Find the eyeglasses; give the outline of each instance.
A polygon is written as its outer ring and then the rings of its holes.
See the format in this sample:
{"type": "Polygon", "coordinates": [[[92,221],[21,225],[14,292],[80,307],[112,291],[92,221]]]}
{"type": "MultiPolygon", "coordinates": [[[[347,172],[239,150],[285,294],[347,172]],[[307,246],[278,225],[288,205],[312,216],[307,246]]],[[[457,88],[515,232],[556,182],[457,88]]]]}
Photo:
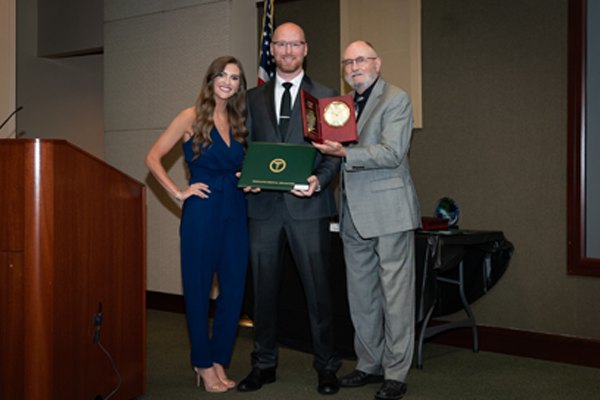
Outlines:
{"type": "Polygon", "coordinates": [[[273,45],[280,49],[285,49],[289,45],[294,49],[298,49],[302,46],[306,44],[306,42],[304,41],[272,41],[273,45]]]}
{"type": "Polygon", "coordinates": [[[341,64],[345,67],[350,66],[354,63],[356,63],[359,67],[364,65],[365,64],[367,60],[373,60],[378,58],[376,57],[361,57],[363,56],[352,59],[346,59],[341,61],[341,64]]]}

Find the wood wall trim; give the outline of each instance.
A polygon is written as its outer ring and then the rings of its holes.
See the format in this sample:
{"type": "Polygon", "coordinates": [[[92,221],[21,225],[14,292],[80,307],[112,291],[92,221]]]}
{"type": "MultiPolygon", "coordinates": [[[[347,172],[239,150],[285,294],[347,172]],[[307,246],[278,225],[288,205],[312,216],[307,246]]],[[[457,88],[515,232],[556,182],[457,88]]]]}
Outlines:
{"type": "MultiPolygon", "coordinates": [[[[479,344],[480,350],[497,353],[584,366],[600,368],[600,341],[560,335],[540,333],[511,329],[484,326],[478,326],[479,344]]],[[[147,291],[147,308],[168,312],[185,313],[184,296],[151,291],[147,291]]],[[[425,342],[434,343],[470,349],[474,348],[473,343],[471,329],[458,329],[442,333],[425,342]]],[[[433,319],[428,326],[435,326],[445,322],[433,319]]]]}
{"type": "Polygon", "coordinates": [[[183,295],[170,294],[153,291],[146,291],[146,305],[147,309],[151,309],[170,312],[181,313],[185,313],[185,304],[183,295]]]}
{"type": "Polygon", "coordinates": [[[567,273],[571,275],[600,276],[600,259],[586,257],[586,130],[586,74],[587,52],[587,0],[569,0],[568,55],[568,110],[567,203],[567,273]]]}
{"type": "MultiPolygon", "coordinates": [[[[480,350],[503,354],[518,356],[589,367],[600,368],[600,341],[561,335],[541,333],[496,327],[482,326],[477,326],[480,350]]],[[[432,343],[442,344],[464,348],[473,348],[472,329],[458,329],[441,334],[431,339],[432,343]]],[[[433,321],[428,325],[433,326],[442,323],[442,321],[433,321]]]]}

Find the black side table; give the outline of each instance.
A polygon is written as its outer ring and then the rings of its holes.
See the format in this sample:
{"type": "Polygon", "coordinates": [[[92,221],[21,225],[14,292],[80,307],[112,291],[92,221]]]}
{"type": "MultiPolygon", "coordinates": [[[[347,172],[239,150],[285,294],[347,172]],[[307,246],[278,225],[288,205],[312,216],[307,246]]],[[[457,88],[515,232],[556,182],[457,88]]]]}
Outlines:
{"type": "Polygon", "coordinates": [[[425,339],[449,330],[465,327],[471,327],[473,334],[473,344],[474,352],[478,352],[479,346],[475,318],[470,305],[495,285],[507,268],[514,248],[512,244],[506,240],[502,232],[496,231],[457,231],[419,232],[416,236],[417,263],[422,266],[422,277],[416,281],[422,286],[417,288],[418,309],[417,322],[421,322],[417,350],[417,368],[422,369],[422,346],[425,339]],[[466,312],[468,318],[430,327],[428,325],[431,318],[448,315],[462,310],[466,312]]]}

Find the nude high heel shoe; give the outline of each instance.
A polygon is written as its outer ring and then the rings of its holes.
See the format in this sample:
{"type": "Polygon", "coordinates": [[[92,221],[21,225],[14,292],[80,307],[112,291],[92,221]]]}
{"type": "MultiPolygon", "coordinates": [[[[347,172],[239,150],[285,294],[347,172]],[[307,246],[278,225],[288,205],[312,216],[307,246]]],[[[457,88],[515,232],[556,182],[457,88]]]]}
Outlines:
{"type": "Polygon", "coordinates": [[[221,383],[220,385],[212,386],[208,385],[208,383],[204,380],[202,378],[198,368],[194,366],[194,370],[196,374],[196,383],[197,387],[201,387],[201,382],[203,382],[205,391],[209,393],[222,393],[227,392],[228,388],[228,385],[222,382],[221,383]]]}
{"type": "Polygon", "coordinates": [[[235,382],[229,379],[226,379],[221,381],[226,385],[227,389],[231,389],[235,388],[236,384],[235,382]]]}
{"type": "Polygon", "coordinates": [[[212,363],[215,368],[215,372],[217,373],[217,377],[226,385],[228,389],[232,389],[235,388],[236,384],[234,381],[229,379],[225,374],[224,369],[222,365],[217,363],[212,363]]]}

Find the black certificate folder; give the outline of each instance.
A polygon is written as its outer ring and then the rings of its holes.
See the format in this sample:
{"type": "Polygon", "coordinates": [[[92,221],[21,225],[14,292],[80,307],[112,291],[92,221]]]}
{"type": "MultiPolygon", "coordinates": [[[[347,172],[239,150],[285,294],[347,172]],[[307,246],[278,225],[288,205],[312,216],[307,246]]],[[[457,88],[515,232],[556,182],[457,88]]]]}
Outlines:
{"type": "Polygon", "coordinates": [[[242,188],[249,187],[280,191],[299,190],[307,190],[309,186],[307,180],[312,173],[316,151],[313,146],[280,143],[250,142],[248,146],[247,152],[238,186],[242,188]]]}

